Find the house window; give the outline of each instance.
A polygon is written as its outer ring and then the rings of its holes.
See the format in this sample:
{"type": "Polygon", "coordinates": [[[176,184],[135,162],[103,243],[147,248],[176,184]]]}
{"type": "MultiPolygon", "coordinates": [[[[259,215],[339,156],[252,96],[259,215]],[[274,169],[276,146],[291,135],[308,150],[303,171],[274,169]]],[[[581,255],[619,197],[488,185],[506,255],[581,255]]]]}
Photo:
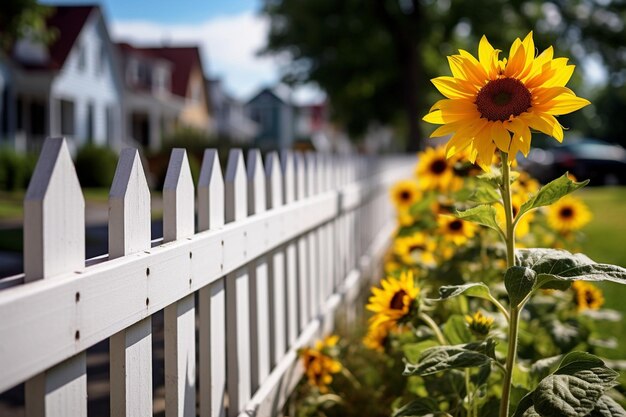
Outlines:
{"type": "Polygon", "coordinates": [[[30,133],[33,135],[43,136],[46,132],[46,107],[44,103],[45,102],[33,100],[30,104],[31,128],[30,133]]]}
{"type": "Polygon", "coordinates": [[[86,52],[84,47],[82,44],[78,45],[78,67],[79,71],[84,71],[86,66],[86,52]]]}
{"type": "Polygon", "coordinates": [[[61,122],[61,135],[73,136],[75,133],[75,122],[74,124],[75,116],[75,107],[73,102],[69,100],[60,100],[61,122]]]}
{"type": "Polygon", "coordinates": [[[93,103],[89,103],[87,106],[87,118],[86,122],[87,130],[87,136],[86,138],[88,143],[93,143],[94,141],[94,107],[93,103]]]}

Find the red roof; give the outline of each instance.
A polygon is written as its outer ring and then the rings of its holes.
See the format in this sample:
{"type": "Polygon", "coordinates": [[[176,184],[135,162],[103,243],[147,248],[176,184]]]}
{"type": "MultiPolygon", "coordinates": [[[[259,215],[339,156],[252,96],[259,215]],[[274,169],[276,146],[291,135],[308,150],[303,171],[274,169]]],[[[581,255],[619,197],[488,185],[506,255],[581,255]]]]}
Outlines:
{"type": "Polygon", "coordinates": [[[46,20],[46,25],[48,29],[52,30],[54,34],[54,38],[52,42],[48,47],[50,60],[47,63],[36,65],[24,63],[19,63],[24,66],[30,68],[57,70],[62,68],[83,27],[91,14],[96,9],[100,10],[98,5],[81,5],[79,6],[51,6],[52,10],[51,14],[46,20]]]}
{"type": "Polygon", "coordinates": [[[197,46],[191,46],[189,47],[169,47],[147,48],[137,48],[151,53],[155,56],[171,61],[174,65],[172,73],[172,81],[171,85],[172,93],[186,98],[190,76],[193,70],[196,67],[202,71],[202,65],[199,50],[197,46]]]}

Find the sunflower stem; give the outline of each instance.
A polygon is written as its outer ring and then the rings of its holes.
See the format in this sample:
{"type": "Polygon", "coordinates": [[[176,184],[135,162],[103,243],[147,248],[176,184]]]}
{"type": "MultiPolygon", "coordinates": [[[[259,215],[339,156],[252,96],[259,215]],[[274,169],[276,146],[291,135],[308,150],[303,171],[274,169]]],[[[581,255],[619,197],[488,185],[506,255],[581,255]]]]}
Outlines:
{"type": "MultiPolygon", "coordinates": [[[[510,305],[509,310],[508,349],[505,367],[505,373],[502,388],[502,395],[499,413],[499,417],[508,417],[512,378],[516,359],[518,338],[520,306],[516,305],[510,305]]],[[[505,232],[506,236],[505,240],[507,252],[507,269],[515,265],[515,225],[513,219],[512,200],[510,182],[510,169],[507,152],[501,152],[502,170],[502,182],[501,191],[506,222],[505,232]]]]}
{"type": "Polygon", "coordinates": [[[425,322],[431,329],[434,333],[440,345],[446,345],[448,344],[443,334],[436,323],[435,323],[431,317],[426,314],[422,312],[418,313],[418,318],[425,322]]]}

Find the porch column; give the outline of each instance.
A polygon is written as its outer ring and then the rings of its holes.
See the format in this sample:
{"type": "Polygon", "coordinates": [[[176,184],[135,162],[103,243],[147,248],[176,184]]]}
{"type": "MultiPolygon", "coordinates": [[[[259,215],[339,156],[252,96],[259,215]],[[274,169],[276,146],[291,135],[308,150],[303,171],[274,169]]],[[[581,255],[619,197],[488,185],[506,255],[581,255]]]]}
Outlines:
{"type": "Polygon", "coordinates": [[[151,150],[156,151],[161,148],[161,134],[160,113],[156,110],[151,108],[149,115],[149,146],[151,150]]]}

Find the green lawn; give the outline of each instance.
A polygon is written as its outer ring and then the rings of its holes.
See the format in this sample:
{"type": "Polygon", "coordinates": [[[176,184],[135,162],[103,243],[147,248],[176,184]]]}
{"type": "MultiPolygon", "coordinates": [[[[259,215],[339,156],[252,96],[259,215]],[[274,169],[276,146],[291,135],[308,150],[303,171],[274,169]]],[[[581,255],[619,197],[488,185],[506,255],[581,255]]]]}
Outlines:
{"type": "MultiPolygon", "coordinates": [[[[584,199],[589,206],[594,216],[590,224],[583,229],[587,237],[583,247],[583,252],[597,262],[614,264],[626,267],[626,187],[604,187],[600,188],[586,188],[575,194],[584,199]]],[[[618,310],[626,315],[626,285],[610,283],[602,283],[606,302],[605,307],[618,310]]],[[[616,359],[626,359],[626,319],[618,323],[605,323],[601,331],[606,334],[612,334],[617,337],[620,348],[616,351],[607,351],[605,354],[616,359]]]]}

